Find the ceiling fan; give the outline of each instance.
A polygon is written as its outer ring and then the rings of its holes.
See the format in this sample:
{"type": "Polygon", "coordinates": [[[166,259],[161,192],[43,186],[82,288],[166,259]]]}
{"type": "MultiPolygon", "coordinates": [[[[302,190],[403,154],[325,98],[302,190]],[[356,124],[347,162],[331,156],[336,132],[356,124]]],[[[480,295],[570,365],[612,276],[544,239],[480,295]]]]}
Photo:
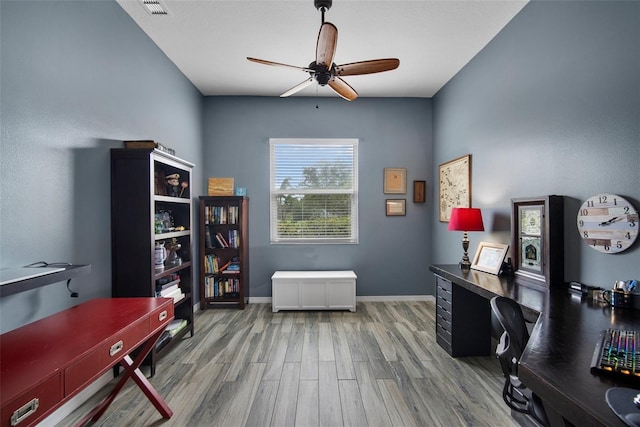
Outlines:
{"type": "Polygon", "coordinates": [[[314,0],[314,5],[322,14],[322,20],[317,42],[315,60],[306,67],[301,67],[249,57],[246,58],[250,61],[266,65],[295,68],[309,73],[310,77],[279,96],[287,97],[311,85],[315,79],[321,87],[327,85],[343,98],[350,101],[358,97],[357,93],[341,76],[359,75],[377,73],[396,69],[399,65],[399,59],[393,58],[369,60],[340,65],[336,65],[333,61],[337,43],[338,30],[335,25],[324,20],[324,14],[332,5],[332,0],[314,0]]]}

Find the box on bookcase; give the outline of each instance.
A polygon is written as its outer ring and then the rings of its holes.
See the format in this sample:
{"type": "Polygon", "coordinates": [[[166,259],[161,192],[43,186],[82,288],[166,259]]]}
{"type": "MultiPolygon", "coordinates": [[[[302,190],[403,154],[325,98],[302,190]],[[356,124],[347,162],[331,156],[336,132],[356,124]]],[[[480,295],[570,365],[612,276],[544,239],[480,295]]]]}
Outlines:
{"type": "Polygon", "coordinates": [[[208,196],[234,196],[234,178],[208,178],[208,196]]]}

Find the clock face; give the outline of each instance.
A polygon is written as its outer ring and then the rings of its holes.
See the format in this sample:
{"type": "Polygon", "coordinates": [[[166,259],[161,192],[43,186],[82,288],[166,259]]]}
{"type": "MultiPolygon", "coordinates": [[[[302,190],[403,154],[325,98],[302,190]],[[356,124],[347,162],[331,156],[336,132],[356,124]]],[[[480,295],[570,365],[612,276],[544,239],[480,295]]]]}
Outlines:
{"type": "Polygon", "coordinates": [[[622,197],[614,194],[598,194],[587,199],[582,205],[577,215],[577,227],[580,235],[589,246],[603,253],[616,253],[624,251],[632,245],[638,236],[639,222],[639,216],[632,204],[622,197]]]}

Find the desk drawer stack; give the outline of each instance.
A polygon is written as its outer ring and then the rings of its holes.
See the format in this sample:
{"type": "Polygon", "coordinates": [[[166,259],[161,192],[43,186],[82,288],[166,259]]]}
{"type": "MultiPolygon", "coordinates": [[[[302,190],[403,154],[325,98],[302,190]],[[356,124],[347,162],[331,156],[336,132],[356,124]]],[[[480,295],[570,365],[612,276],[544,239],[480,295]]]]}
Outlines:
{"type": "Polygon", "coordinates": [[[491,326],[490,309],[488,300],[457,286],[440,276],[436,275],[436,342],[453,357],[476,356],[490,355],[491,342],[491,326]]]}

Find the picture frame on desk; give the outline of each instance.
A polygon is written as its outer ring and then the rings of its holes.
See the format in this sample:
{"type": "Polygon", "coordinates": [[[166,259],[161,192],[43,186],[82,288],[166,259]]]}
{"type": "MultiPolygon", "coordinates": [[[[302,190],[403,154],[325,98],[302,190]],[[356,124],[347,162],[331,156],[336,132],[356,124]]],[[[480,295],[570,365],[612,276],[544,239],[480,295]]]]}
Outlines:
{"type": "Polygon", "coordinates": [[[498,275],[509,247],[509,245],[497,243],[480,242],[472,263],[471,268],[477,270],[496,275],[498,275]]]}

